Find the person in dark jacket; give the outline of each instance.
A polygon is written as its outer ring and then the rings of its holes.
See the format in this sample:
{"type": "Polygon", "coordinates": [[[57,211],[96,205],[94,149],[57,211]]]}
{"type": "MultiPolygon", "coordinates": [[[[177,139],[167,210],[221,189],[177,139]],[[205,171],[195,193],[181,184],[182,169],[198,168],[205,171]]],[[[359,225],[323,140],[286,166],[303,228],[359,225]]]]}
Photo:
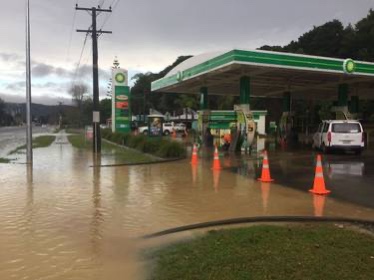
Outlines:
{"type": "Polygon", "coordinates": [[[213,147],[213,142],[214,138],[212,134],[211,133],[210,128],[207,128],[205,134],[205,146],[208,147],[213,147]]]}

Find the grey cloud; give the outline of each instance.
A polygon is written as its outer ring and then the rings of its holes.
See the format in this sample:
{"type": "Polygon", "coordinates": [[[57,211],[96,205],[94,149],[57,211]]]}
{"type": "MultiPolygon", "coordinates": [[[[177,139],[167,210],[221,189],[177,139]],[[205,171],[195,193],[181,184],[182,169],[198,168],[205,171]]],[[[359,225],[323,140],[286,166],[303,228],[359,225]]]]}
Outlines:
{"type": "MultiPolygon", "coordinates": [[[[64,78],[73,78],[76,74],[78,78],[88,78],[92,77],[92,66],[88,65],[84,65],[80,66],[78,70],[77,69],[73,70],[67,69],[60,67],[55,67],[51,65],[44,63],[42,63],[34,62],[32,66],[32,76],[40,78],[55,75],[64,78]]],[[[99,69],[99,75],[101,79],[106,79],[110,77],[109,71],[106,71],[102,69],[99,69]]]]}
{"type": "Polygon", "coordinates": [[[54,67],[54,66],[43,63],[40,63],[34,62],[32,66],[32,75],[36,77],[45,77],[51,75],[56,75],[62,77],[70,77],[72,73],[70,71],[60,67],[54,67]]]}
{"type": "MultiPolygon", "coordinates": [[[[46,95],[34,96],[33,95],[32,102],[37,104],[52,105],[57,105],[59,101],[66,105],[72,105],[72,103],[71,98],[63,97],[52,96],[48,94],[44,94],[46,95]]],[[[0,93],[0,98],[4,100],[5,102],[16,103],[24,103],[27,101],[26,100],[25,96],[15,95],[10,94],[0,93]]]]}
{"type": "Polygon", "coordinates": [[[321,24],[336,17],[346,24],[353,22],[365,16],[373,5],[373,1],[365,0],[360,1],[324,0],[307,1],[293,0],[272,1],[268,0],[238,0],[234,1],[222,0],[209,1],[205,0],[198,1],[182,0],[174,1],[162,0],[158,1],[138,0],[130,4],[125,1],[120,3],[112,18],[113,26],[132,26],[136,22],[136,28],[116,28],[113,36],[126,38],[132,38],[125,43],[134,47],[149,43],[149,51],[155,51],[150,45],[156,45],[180,49],[213,48],[219,49],[236,46],[246,47],[261,47],[259,46],[249,46],[254,42],[262,40],[269,43],[287,43],[301,35],[315,25],[321,24]],[[120,17],[121,13],[129,9],[130,5],[132,12],[125,17],[120,17]]]}
{"type": "MultiPolygon", "coordinates": [[[[66,84],[62,84],[51,82],[47,82],[45,83],[32,83],[32,89],[48,89],[52,90],[55,89],[61,91],[66,88],[66,84]]],[[[25,90],[26,83],[23,81],[18,81],[20,82],[8,83],[5,88],[7,88],[6,89],[14,92],[23,91],[25,90]]]]}
{"type": "MultiPolygon", "coordinates": [[[[83,65],[81,66],[80,66],[77,72],[77,77],[82,78],[91,78],[92,80],[92,66],[88,65],[83,65]]],[[[110,77],[110,71],[105,71],[104,69],[100,68],[99,69],[99,78],[102,79],[109,79],[110,77]]]]}
{"type": "Polygon", "coordinates": [[[6,62],[13,62],[18,61],[22,59],[22,57],[15,53],[0,53],[0,59],[6,62]]]}
{"type": "MultiPolygon", "coordinates": [[[[185,0],[140,0],[134,1],[118,0],[118,4],[110,15],[103,13],[98,16],[99,29],[107,18],[104,29],[113,31],[112,35],[103,34],[99,41],[100,77],[101,82],[109,78],[109,68],[115,55],[120,57],[121,63],[125,68],[158,71],[170,64],[180,55],[193,55],[209,51],[234,48],[255,48],[264,45],[283,45],[295,40],[305,32],[316,26],[336,18],[345,24],[354,23],[367,15],[369,9],[374,7],[373,0],[328,0],[301,1],[297,0],[201,0],[197,1],[185,0]]],[[[80,56],[85,34],[75,32],[74,29],[86,29],[91,23],[90,17],[87,13],[74,10],[75,1],[36,0],[31,2],[31,18],[32,36],[31,40],[32,62],[35,77],[46,79],[57,76],[73,80],[76,72],[74,65],[80,56]],[[76,14],[74,27],[71,25],[76,14]],[[72,66],[72,71],[68,66],[72,66]]],[[[5,64],[15,61],[20,69],[24,70],[24,20],[24,1],[7,1],[3,9],[0,9],[0,17],[4,28],[0,28],[1,47],[0,56],[0,63],[5,64]]],[[[93,78],[91,66],[82,64],[75,79],[82,79],[88,82],[93,78]]],[[[82,59],[90,62],[91,39],[89,37],[82,59]]],[[[94,6],[98,1],[80,0],[79,6],[94,6]]],[[[106,1],[105,8],[113,1],[106,1]]],[[[66,92],[65,88],[60,93],[66,92]]]]}
{"type": "Polygon", "coordinates": [[[33,76],[38,77],[44,77],[55,73],[55,69],[53,66],[42,63],[41,63],[34,65],[32,68],[32,72],[33,76]]]}
{"type": "Polygon", "coordinates": [[[7,90],[16,91],[24,90],[26,85],[27,84],[23,81],[19,81],[21,82],[8,83],[6,86],[6,88],[7,90]]]}

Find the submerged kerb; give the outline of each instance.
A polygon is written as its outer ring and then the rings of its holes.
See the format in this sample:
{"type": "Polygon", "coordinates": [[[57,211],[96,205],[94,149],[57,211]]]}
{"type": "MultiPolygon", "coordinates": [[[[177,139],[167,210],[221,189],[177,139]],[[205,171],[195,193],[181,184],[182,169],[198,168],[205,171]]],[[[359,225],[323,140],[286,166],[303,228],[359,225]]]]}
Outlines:
{"type": "MultiPolygon", "coordinates": [[[[351,59],[341,59],[313,56],[273,52],[259,51],[233,50],[208,60],[190,68],[167,77],[162,78],[153,82],[151,88],[152,92],[169,86],[177,84],[199,75],[233,64],[243,64],[263,67],[284,68],[292,70],[305,70],[329,73],[347,74],[345,67],[347,60],[352,61],[351,59]]],[[[374,76],[374,64],[368,62],[354,61],[354,71],[349,73],[349,75],[370,76],[374,76]]]]}

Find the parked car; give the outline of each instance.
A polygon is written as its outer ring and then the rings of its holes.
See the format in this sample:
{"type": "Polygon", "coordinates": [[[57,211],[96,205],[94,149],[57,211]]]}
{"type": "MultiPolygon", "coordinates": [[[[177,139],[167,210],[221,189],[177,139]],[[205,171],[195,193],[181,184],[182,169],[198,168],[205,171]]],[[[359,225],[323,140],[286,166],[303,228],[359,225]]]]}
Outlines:
{"type": "Polygon", "coordinates": [[[183,123],[178,123],[174,125],[175,130],[178,131],[185,131],[186,129],[186,125],[183,123]]]}
{"type": "Polygon", "coordinates": [[[328,120],[322,122],[319,126],[316,132],[313,137],[313,147],[321,150],[325,153],[334,150],[349,150],[353,151],[357,154],[360,154],[363,150],[365,146],[365,135],[361,124],[359,121],[351,120],[328,120]]]}
{"type": "MultiPolygon", "coordinates": [[[[173,127],[172,123],[164,123],[163,126],[163,134],[166,135],[170,135],[172,133],[173,127]]],[[[142,126],[138,128],[138,132],[141,134],[147,135],[148,133],[148,126],[142,126]]]]}
{"type": "Polygon", "coordinates": [[[163,126],[163,133],[164,135],[168,135],[172,133],[173,129],[173,124],[171,123],[164,123],[163,126]]]}

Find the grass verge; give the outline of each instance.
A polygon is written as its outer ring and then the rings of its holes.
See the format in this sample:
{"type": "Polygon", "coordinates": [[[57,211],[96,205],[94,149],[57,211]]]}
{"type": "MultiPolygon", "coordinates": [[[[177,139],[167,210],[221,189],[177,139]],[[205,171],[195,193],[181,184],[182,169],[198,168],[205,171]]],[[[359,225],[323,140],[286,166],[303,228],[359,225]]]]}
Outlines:
{"type": "MultiPolygon", "coordinates": [[[[102,156],[108,159],[112,159],[116,163],[134,163],[132,164],[140,163],[153,162],[154,159],[147,155],[140,152],[129,150],[122,148],[103,141],[102,144],[102,153],[101,151],[102,156]]],[[[81,134],[75,134],[73,135],[69,135],[68,138],[69,142],[76,148],[81,149],[92,149],[92,141],[85,141],[85,136],[81,134]]]]}
{"type": "Polygon", "coordinates": [[[152,255],[154,264],[151,275],[148,279],[212,279],[221,280],[275,279],[374,279],[374,237],[347,229],[341,229],[333,226],[319,225],[306,225],[304,226],[255,226],[246,228],[212,231],[200,238],[161,249],[152,255]]]}
{"type": "MultiPolygon", "coordinates": [[[[44,136],[40,136],[33,138],[33,149],[47,147],[49,146],[55,141],[56,137],[52,135],[42,135],[44,136]]],[[[17,153],[21,150],[25,150],[26,149],[26,145],[24,145],[17,147],[17,148],[9,153],[10,155],[13,154],[17,153]]]]}
{"type": "Polygon", "coordinates": [[[10,163],[11,160],[6,158],[0,158],[0,163],[10,163]]]}

